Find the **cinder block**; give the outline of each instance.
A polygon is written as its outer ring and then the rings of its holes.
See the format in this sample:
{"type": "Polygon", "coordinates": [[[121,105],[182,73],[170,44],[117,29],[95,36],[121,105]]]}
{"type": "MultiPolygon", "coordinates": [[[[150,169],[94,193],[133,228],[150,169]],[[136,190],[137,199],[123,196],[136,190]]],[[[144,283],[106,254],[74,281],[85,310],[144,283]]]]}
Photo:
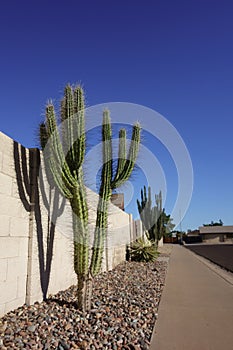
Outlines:
{"type": "Polygon", "coordinates": [[[28,257],[28,238],[26,237],[23,237],[19,238],[19,250],[18,254],[20,254],[17,256],[22,257],[28,257]]]}
{"type": "Polygon", "coordinates": [[[0,213],[0,224],[1,222],[0,229],[0,237],[5,237],[9,236],[10,232],[10,217],[7,215],[1,215],[0,213]]]}
{"type": "Polygon", "coordinates": [[[126,254],[125,250],[125,246],[120,246],[122,247],[118,247],[113,249],[112,260],[112,266],[113,268],[117,266],[119,264],[125,261],[125,256],[126,254]]]}
{"type": "MultiPolygon", "coordinates": [[[[12,180],[12,191],[11,196],[18,199],[19,197],[20,199],[19,192],[19,187],[16,179],[14,177],[12,180]]],[[[20,188],[21,187],[23,186],[22,183],[23,182],[20,182],[21,184],[20,188]]]]}
{"type": "Polygon", "coordinates": [[[6,196],[11,196],[12,190],[12,178],[10,176],[0,173],[0,193],[3,194],[8,195],[6,196]]]}
{"type": "Polygon", "coordinates": [[[15,166],[14,162],[13,153],[12,156],[4,153],[3,154],[2,166],[2,170],[1,172],[12,177],[13,179],[16,175],[15,166]]]}
{"type": "Polygon", "coordinates": [[[10,220],[10,236],[24,237],[28,237],[29,224],[28,220],[27,220],[23,218],[11,217],[10,220]]]}
{"type": "Polygon", "coordinates": [[[21,298],[16,298],[16,299],[6,303],[5,306],[5,313],[10,312],[8,311],[12,311],[25,304],[25,297],[19,297],[21,298]]]}
{"type": "MultiPolygon", "coordinates": [[[[21,205],[20,210],[19,208],[20,213],[19,217],[25,219],[29,221],[29,215],[30,215],[29,211],[26,210],[23,205],[21,205]]],[[[23,204],[21,203],[20,201],[20,204],[23,204]]]]}
{"type": "Polygon", "coordinates": [[[8,264],[7,259],[0,259],[0,283],[3,282],[5,282],[7,279],[7,272],[8,264]]]}
{"type": "Polygon", "coordinates": [[[17,295],[17,278],[13,281],[9,282],[7,281],[0,283],[0,291],[1,289],[0,298],[0,304],[6,303],[12,301],[16,299],[17,295]]]}
{"type": "Polygon", "coordinates": [[[23,217],[21,212],[25,212],[25,210],[22,203],[19,198],[18,200],[12,197],[9,197],[3,194],[0,194],[0,212],[2,215],[6,215],[16,217],[23,217]]]}
{"type": "Polygon", "coordinates": [[[1,237],[0,252],[0,258],[6,258],[17,257],[19,254],[19,247],[20,245],[19,238],[5,237],[1,237]]]}
{"type": "Polygon", "coordinates": [[[25,298],[26,294],[27,275],[23,274],[25,275],[22,274],[19,278],[18,276],[17,291],[17,298],[25,298]]]}
{"type": "Polygon", "coordinates": [[[8,258],[7,276],[7,280],[10,281],[15,280],[15,278],[20,277],[18,278],[23,278],[23,276],[26,276],[27,272],[27,257],[17,257],[13,258],[8,258]]]}
{"type": "MultiPolygon", "coordinates": [[[[0,151],[4,152],[2,153],[7,153],[9,156],[13,150],[13,139],[12,139],[8,136],[1,132],[0,133],[0,151]]],[[[13,152],[12,155],[13,157],[13,152]]]]}
{"type": "Polygon", "coordinates": [[[114,225],[110,228],[108,236],[108,247],[117,247],[129,244],[130,240],[130,233],[129,226],[128,224],[122,225],[124,224],[120,224],[120,226],[114,225]]]}
{"type": "Polygon", "coordinates": [[[28,206],[30,203],[29,199],[28,188],[26,191],[25,184],[21,181],[17,182],[16,178],[12,178],[12,189],[11,196],[15,198],[20,199],[20,196],[24,198],[24,199],[28,206]]]}

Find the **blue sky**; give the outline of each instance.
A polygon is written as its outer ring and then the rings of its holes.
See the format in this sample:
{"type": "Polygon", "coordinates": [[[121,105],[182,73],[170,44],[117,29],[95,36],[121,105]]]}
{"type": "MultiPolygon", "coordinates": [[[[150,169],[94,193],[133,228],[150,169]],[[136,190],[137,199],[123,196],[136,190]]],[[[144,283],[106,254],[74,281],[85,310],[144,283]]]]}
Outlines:
{"type": "MultiPolygon", "coordinates": [[[[212,220],[216,221],[221,218],[224,224],[233,224],[233,146],[233,21],[233,2],[224,0],[166,1],[167,0],[137,2],[133,1],[52,1],[20,1],[12,0],[0,4],[0,33],[1,38],[0,91],[0,130],[27,147],[32,147],[37,144],[36,131],[38,123],[43,119],[45,102],[50,98],[59,101],[66,82],[81,82],[85,89],[89,106],[110,101],[118,101],[135,103],[154,109],[170,121],[182,137],[189,151],[193,163],[194,179],[193,197],[188,211],[182,223],[182,229],[195,228],[212,220]]],[[[177,184],[177,177],[168,157],[155,141],[153,151],[160,160],[168,181],[168,212],[174,200],[177,184]]],[[[135,175],[134,184],[135,190],[142,184],[135,175]]]]}

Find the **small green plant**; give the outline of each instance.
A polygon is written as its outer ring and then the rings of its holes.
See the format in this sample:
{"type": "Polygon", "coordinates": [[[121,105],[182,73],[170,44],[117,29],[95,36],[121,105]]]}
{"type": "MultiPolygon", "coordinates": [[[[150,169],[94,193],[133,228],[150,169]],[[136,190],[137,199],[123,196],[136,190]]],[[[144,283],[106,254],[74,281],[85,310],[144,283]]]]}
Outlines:
{"type": "Polygon", "coordinates": [[[157,247],[155,243],[150,241],[146,236],[144,236],[139,238],[131,244],[130,251],[130,256],[132,261],[143,262],[154,262],[157,258],[159,254],[157,250],[157,247]]]}

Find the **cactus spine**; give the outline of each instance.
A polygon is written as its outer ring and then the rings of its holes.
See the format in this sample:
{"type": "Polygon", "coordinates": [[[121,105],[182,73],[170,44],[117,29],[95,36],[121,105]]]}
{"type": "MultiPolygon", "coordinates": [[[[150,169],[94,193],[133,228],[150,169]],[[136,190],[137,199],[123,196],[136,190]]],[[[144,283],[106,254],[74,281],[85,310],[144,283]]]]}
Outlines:
{"type": "Polygon", "coordinates": [[[94,277],[100,271],[107,229],[108,219],[108,205],[111,197],[112,191],[122,185],[130,176],[134,167],[139,149],[140,139],[140,127],[138,123],[134,125],[132,133],[131,143],[127,155],[126,144],[126,130],[122,129],[119,134],[119,148],[117,169],[115,175],[113,174],[112,153],[112,132],[109,112],[107,109],[103,112],[102,135],[102,141],[103,163],[96,220],[96,225],[94,235],[94,244],[91,259],[89,259],[89,252],[88,211],[86,194],[83,177],[83,171],[82,166],[84,161],[85,151],[85,128],[84,95],[83,90],[79,86],[73,89],[69,84],[65,89],[64,97],[61,103],[61,112],[62,130],[59,132],[53,104],[48,104],[46,110],[46,122],[41,124],[40,129],[40,138],[46,166],[47,164],[51,177],[63,196],[69,200],[72,210],[74,253],[74,269],[78,278],[78,307],[84,311],[88,311],[91,306],[92,282],[94,277]]]}

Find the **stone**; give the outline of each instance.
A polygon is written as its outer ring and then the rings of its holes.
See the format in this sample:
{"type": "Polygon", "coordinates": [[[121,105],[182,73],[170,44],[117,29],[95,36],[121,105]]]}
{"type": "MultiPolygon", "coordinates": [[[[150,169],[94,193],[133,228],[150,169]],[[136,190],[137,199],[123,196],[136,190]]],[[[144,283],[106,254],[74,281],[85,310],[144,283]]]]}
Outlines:
{"type": "Polygon", "coordinates": [[[27,328],[29,332],[35,332],[36,328],[36,326],[35,325],[31,325],[27,328]]]}
{"type": "Polygon", "coordinates": [[[94,283],[91,312],[84,314],[73,306],[76,300],[76,287],[72,286],[65,291],[58,292],[56,296],[51,296],[49,302],[36,303],[30,306],[24,306],[4,316],[0,322],[0,333],[2,341],[1,350],[5,347],[10,349],[31,348],[64,350],[71,349],[106,349],[145,350],[149,349],[150,340],[157,317],[159,303],[166,274],[167,262],[161,262],[142,264],[132,262],[119,265],[111,271],[100,274],[95,278],[94,283]],[[161,272],[155,276],[154,268],[161,272]],[[145,278],[147,270],[147,278],[145,278]]]}

